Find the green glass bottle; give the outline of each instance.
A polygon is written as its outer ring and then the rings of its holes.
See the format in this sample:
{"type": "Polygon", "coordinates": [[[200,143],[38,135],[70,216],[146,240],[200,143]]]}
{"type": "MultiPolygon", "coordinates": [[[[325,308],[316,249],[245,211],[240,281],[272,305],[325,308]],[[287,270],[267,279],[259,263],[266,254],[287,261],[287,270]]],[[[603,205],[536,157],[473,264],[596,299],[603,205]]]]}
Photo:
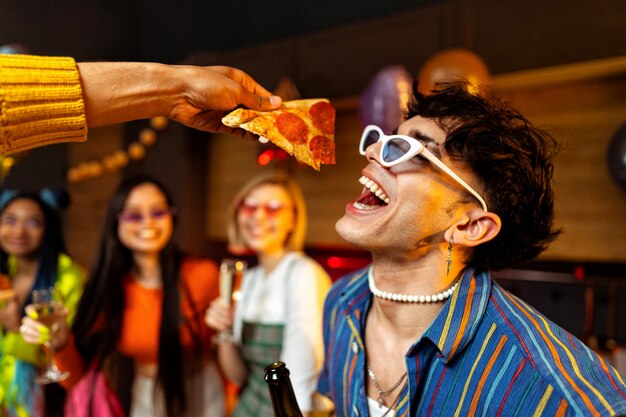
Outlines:
{"type": "Polygon", "coordinates": [[[284,362],[275,362],[265,367],[265,381],[267,382],[274,411],[275,417],[301,417],[303,416],[298,405],[289,376],[289,371],[284,362]]]}

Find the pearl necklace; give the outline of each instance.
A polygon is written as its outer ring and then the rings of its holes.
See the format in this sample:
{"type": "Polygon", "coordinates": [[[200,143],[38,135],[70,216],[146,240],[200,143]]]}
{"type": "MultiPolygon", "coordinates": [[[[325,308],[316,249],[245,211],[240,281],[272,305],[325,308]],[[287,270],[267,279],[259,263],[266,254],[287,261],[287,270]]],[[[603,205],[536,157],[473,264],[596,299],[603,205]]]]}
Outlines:
{"type": "Polygon", "coordinates": [[[373,295],[380,298],[392,301],[415,303],[424,303],[439,302],[448,299],[454,292],[458,284],[458,280],[453,286],[442,292],[431,295],[412,295],[388,292],[378,289],[375,284],[371,266],[368,272],[369,288],[373,295]]]}

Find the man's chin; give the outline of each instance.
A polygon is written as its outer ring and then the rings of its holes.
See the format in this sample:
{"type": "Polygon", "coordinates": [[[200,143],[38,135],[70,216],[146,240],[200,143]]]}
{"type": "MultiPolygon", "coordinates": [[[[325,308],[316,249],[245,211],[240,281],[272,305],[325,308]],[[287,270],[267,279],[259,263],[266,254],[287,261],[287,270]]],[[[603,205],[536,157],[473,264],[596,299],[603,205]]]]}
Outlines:
{"type": "Polygon", "coordinates": [[[335,229],[338,234],[343,240],[352,245],[359,248],[364,249],[368,249],[363,246],[363,239],[360,238],[359,233],[359,228],[354,226],[346,215],[345,215],[336,222],[335,229]]]}

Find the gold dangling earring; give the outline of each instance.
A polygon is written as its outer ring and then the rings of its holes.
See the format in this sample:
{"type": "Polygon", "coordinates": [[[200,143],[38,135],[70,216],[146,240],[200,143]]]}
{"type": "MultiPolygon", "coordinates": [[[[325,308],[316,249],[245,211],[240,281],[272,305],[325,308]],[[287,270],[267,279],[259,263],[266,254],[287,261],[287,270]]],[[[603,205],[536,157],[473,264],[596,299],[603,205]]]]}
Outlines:
{"type": "Polygon", "coordinates": [[[450,268],[452,261],[453,241],[453,237],[452,234],[449,243],[448,250],[447,269],[447,276],[449,276],[450,268]]]}

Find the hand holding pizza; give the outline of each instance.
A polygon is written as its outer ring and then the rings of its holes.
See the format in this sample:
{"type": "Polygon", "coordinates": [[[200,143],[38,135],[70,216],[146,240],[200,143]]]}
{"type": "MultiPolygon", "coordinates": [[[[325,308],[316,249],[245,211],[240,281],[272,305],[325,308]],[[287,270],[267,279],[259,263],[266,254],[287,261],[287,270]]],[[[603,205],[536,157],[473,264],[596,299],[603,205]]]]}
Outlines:
{"type": "Polygon", "coordinates": [[[263,111],[271,110],[280,107],[282,100],[269,92],[245,72],[235,68],[222,66],[167,65],[155,63],[119,62],[89,62],[77,64],[80,76],[86,117],[88,126],[94,127],[160,116],[164,116],[190,127],[211,132],[232,133],[243,137],[246,131],[225,126],[220,122],[225,113],[239,107],[243,107],[263,111]]]}
{"type": "Polygon", "coordinates": [[[241,107],[261,111],[269,111],[277,108],[281,103],[280,97],[274,96],[244,72],[234,68],[222,66],[207,67],[203,68],[190,66],[187,79],[191,82],[179,103],[170,110],[169,118],[176,120],[190,127],[211,132],[219,132],[235,134],[239,136],[251,135],[242,129],[225,126],[221,120],[226,113],[237,107],[241,107]]]}

